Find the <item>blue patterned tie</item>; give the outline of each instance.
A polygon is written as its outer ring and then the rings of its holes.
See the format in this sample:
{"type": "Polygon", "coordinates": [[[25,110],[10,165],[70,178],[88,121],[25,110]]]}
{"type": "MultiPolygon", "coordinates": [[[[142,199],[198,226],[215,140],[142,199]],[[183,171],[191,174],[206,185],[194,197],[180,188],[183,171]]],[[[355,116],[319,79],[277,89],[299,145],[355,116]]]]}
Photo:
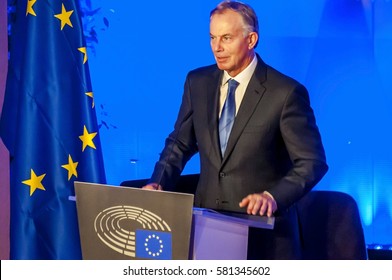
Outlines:
{"type": "Polygon", "coordinates": [[[228,92],[227,97],[222,110],[221,116],[219,120],[219,133],[221,150],[222,156],[223,156],[226,149],[229,136],[234,122],[236,110],[235,97],[235,91],[239,83],[233,79],[228,80],[228,92]]]}

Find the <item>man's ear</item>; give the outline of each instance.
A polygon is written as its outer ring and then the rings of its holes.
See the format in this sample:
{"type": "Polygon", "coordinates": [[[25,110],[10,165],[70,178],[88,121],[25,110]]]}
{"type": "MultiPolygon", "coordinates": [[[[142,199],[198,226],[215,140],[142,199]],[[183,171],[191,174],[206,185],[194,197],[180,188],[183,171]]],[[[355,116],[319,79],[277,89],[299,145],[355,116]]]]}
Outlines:
{"type": "Polygon", "coordinates": [[[255,32],[250,32],[248,36],[248,48],[251,49],[255,48],[255,47],[257,43],[259,38],[258,39],[258,34],[255,32]]]}

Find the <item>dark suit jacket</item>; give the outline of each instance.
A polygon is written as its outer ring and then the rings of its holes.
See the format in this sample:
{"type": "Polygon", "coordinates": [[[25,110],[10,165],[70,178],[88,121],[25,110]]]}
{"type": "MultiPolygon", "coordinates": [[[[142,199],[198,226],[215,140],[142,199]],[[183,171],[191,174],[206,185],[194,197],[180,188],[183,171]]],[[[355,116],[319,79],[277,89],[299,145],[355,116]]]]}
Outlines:
{"type": "Polygon", "coordinates": [[[219,101],[220,86],[223,72],[213,65],[193,70],[187,75],[182,102],[174,130],[166,140],[165,147],[155,168],[151,181],[160,183],[166,189],[171,191],[186,163],[195,153],[199,151],[201,168],[199,182],[195,197],[195,206],[223,210],[245,212],[238,205],[242,198],[249,194],[262,192],[266,190],[274,196],[278,206],[278,215],[295,219],[295,213],[288,213],[291,207],[321,179],[327,170],[326,159],[320,135],[310,103],[308,93],[304,86],[267,65],[258,57],[258,64],[246,90],[243,100],[236,116],[225,154],[222,158],[219,146],[218,125],[219,101]]]}

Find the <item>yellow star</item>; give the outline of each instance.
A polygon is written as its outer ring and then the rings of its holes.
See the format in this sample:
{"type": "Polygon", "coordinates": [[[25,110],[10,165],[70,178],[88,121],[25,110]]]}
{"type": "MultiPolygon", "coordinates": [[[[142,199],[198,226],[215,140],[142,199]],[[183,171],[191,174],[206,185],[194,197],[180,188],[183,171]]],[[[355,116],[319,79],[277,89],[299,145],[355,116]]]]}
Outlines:
{"type": "Polygon", "coordinates": [[[93,141],[93,138],[97,135],[96,131],[95,133],[89,133],[87,130],[86,126],[84,126],[84,130],[83,135],[79,136],[79,137],[83,143],[83,146],[82,151],[84,151],[87,146],[89,146],[94,149],[96,149],[95,145],[93,141]]]}
{"type": "Polygon", "coordinates": [[[72,16],[73,10],[67,11],[65,9],[64,4],[62,4],[62,10],[61,14],[57,14],[53,16],[57,18],[60,20],[61,20],[61,30],[63,30],[63,29],[66,24],[70,26],[71,27],[73,27],[70,19],[71,14],[72,16]]]}
{"type": "Polygon", "coordinates": [[[30,196],[32,196],[32,195],[36,189],[38,189],[45,190],[45,189],[41,182],[45,176],[47,174],[39,175],[41,176],[36,176],[36,175],[32,168],[31,171],[31,178],[22,182],[22,183],[30,186],[30,196]]]}
{"type": "Polygon", "coordinates": [[[86,47],[82,47],[78,48],[79,51],[84,54],[84,58],[83,63],[84,64],[86,63],[88,58],[87,56],[87,52],[86,47]]]}
{"type": "Polygon", "coordinates": [[[86,92],[85,94],[90,97],[92,98],[92,107],[93,109],[95,105],[94,102],[93,92],[86,92]]]}
{"type": "Polygon", "coordinates": [[[68,158],[68,164],[62,165],[63,168],[67,170],[68,170],[68,182],[72,176],[73,175],[77,178],[78,176],[76,168],[77,168],[78,164],[78,162],[73,162],[73,161],[70,154],[68,158]]]}
{"type": "Polygon", "coordinates": [[[26,17],[29,13],[30,14],[34,16],[36,16],[36,14],[34,10],[33,11],[33,6],[36,2],[38,0],[28,0],[27,4],[26,15],[26,17]]]}

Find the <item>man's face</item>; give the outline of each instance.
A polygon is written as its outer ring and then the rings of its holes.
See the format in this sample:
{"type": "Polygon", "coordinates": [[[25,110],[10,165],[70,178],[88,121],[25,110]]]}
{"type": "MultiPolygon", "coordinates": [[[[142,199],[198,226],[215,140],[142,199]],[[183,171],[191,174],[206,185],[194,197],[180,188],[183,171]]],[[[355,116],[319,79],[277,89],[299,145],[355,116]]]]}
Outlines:
{"type": "Polygon", "coordinates": [[[213,53],[219,69],[226,70],[232,78],[235,76],[247,67],[253,58],[254,53],[253,48],[255,43],[253,42],[256,37],[257,41],[257,34],[251,31],[250,35],[244,36],[244,24],[241,15],[231,10],[227,10],[222,14],[215,14],[211,17],[210,24],[210,34],[211,40],[210,42],[213,53]]]}

